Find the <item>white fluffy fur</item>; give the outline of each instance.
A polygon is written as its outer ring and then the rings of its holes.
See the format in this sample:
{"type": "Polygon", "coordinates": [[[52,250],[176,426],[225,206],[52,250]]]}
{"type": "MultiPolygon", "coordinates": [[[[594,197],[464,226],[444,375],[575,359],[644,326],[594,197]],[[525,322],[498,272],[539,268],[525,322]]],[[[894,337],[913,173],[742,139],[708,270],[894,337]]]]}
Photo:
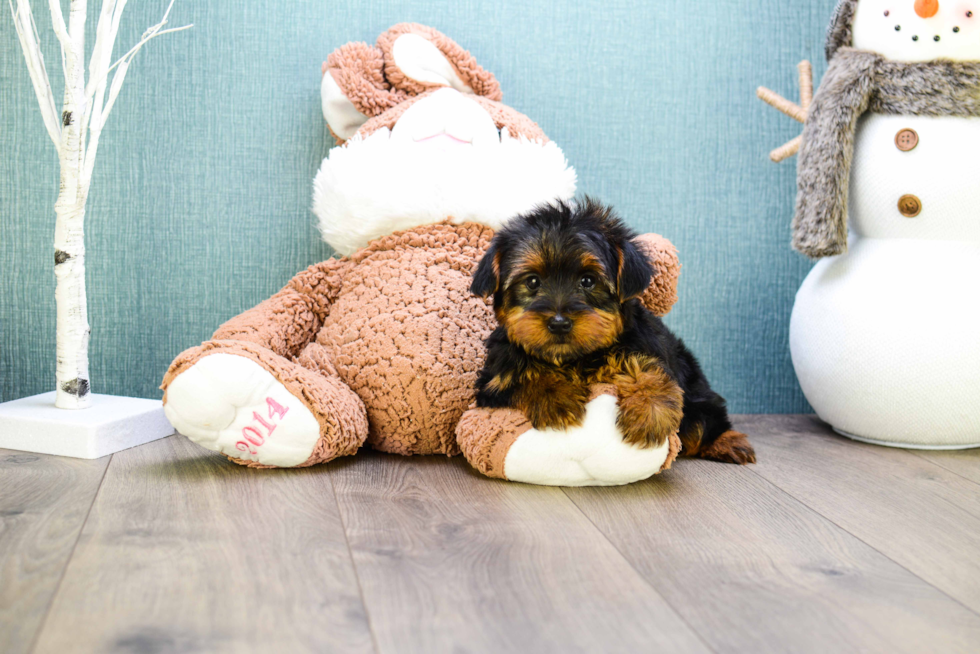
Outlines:
{"type": "Polygon", "coordinates": [[[314,181],[313,211],[318,217],[322,238],[340,254],[347,255],[363,247],[371,240],[396,231],[450,219],[455,223],[476,222],[499,228],[509,219],[538,205],[574,196],[576,184],[575,170],[569,166],[561,149],[553,141],[545,144],[503,135],[499,143],[441,148],[409,140],[391,139],[389,130],[381,129],[365,138],[356,135],[342,147],[334,148],[323,161],[314,181]]]}

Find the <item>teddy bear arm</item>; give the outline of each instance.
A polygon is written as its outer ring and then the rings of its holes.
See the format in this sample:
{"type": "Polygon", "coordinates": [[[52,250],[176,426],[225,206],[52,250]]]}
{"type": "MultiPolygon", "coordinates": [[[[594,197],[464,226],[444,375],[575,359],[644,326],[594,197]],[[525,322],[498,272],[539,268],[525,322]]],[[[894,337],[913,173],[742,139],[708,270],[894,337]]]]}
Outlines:
{"type": "Polygon", "coordinates": [[[505,459],[510,448],[519,436],[531,429],[531,424],[520,411],[508,408],[488,409],[478,409],[472,408],[463,414],[456,428],[457,443],[464,456],[473,467],[486,476],[494,478],[506,479],[504,468],[505,459]]]}
{"type": "Polygon", "coordinates": [[[645,307],[659,317],[666,315],[677,301],[677,286],[681,265],[678,258],[676,249],[670,241],[659,235],[650,233],[637,236],[634,242],[648,258],[654,270],[654,274],[647,289],[639,298],[645,307]]]}
{"type": "Polygon", "coordinates": [[[267,300],[224,323],[212,336],[212,341],[231,340],[249,342],[266,348],[285,358],[293,358],[315,338],[330,307],[342,288],[344,275],[352,264],[346,259],[330,259],[307,269],[294,277],[284,288],[267,300]]]}
{"type": "Polygon", "coordinates": [[[657,447],[641,448],[625,444],[616,424],[617,404],[615,386],[597,385],[592,388],[592,395],[583,425],[565,431],[535,430],[522,412],[508,408],[471,408],[461,417],[456,430],[457,443],[463,455],[476,470],[489,477],[536,484],[564,486],[618,485],[643,479],[669,468],[679,453],[681,446],[677,433],[670,434],[666,442],[657,447]]]}

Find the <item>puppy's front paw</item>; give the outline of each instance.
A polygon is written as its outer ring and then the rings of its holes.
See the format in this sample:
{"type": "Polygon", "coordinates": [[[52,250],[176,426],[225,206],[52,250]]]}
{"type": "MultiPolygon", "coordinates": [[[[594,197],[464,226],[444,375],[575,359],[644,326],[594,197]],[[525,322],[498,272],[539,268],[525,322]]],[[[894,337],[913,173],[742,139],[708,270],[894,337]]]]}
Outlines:
{"type": "Polygon", "coordinates": [[[677,432],[683,416],[683,392],[677,384],[658,368],[633,377],[621,377],[616,380],[616,386],[619,397],[619,408],[617,423],[626,443],[644,448],[661,446],[671,435],[677,432]]]}
{"type": "Polygon", "coordinates": [[[565,395],[557,394],[550,397],[539,397],[536,401],[525,404],[524,413],[535,429],[552,429],[563,430],[573,427],[581,426],[586,412],[586,398],[576,393],[565,395]]]}
{"type": "Polygon", "coordinates": [[[589,399],[588,387],[563,374],[554,373],[540,376],[526,386],[518,393],[516,405],[524,413],[535,429],[552,429],[563,430],[573,427],[581,426],[586,413],[586,405],[589,399]]]}

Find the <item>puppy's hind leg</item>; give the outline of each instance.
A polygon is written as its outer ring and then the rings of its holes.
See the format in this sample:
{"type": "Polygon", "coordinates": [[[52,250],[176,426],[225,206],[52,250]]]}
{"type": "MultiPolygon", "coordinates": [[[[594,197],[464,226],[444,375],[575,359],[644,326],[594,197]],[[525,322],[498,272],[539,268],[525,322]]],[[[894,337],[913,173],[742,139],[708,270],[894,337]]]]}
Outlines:
{"type": "Polygon", "coordinates": [[[677,370],[684,393],[684,416],[680,429],[680,438],[682,445],[681,456],[694,457],[742,465],[756,462],[755,452],[746,435],[732,428],[724,398],[712,390],[697,360],[682,342],[677,342],[677,370]]]}
{"type": "Polygon", "coordinates": [[[724,399],[716,393],[710,391],[697,399],[685,395],[684,416],[680,430],[680,438],[682,445],[681,456],[695,457],[727,463],[743,465],[756,462],[755,452],[746,435],[733,429],[728,417],[724,399]]]}

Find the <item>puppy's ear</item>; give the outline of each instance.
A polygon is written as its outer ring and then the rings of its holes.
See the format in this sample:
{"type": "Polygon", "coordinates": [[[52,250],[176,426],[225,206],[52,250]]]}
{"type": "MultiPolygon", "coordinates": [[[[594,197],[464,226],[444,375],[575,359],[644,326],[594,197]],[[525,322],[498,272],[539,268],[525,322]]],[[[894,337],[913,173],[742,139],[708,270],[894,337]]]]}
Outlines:
{"type": "Polygon", "coordinates": [[[500,280],[500,265],[502,252],[499,243],[494,241],[483,256],[473,276],[473,280],[470,289],[472,293],[485,298],[499,290],[500,280]]]}
{"type": "Polygon", "coordinates": [[[624,302],[640,295],[647,289],[654,271],[646,257],[630,239],[624,239],[615,245],[618,262],[617,284],[620,301],[624,302]]]}

